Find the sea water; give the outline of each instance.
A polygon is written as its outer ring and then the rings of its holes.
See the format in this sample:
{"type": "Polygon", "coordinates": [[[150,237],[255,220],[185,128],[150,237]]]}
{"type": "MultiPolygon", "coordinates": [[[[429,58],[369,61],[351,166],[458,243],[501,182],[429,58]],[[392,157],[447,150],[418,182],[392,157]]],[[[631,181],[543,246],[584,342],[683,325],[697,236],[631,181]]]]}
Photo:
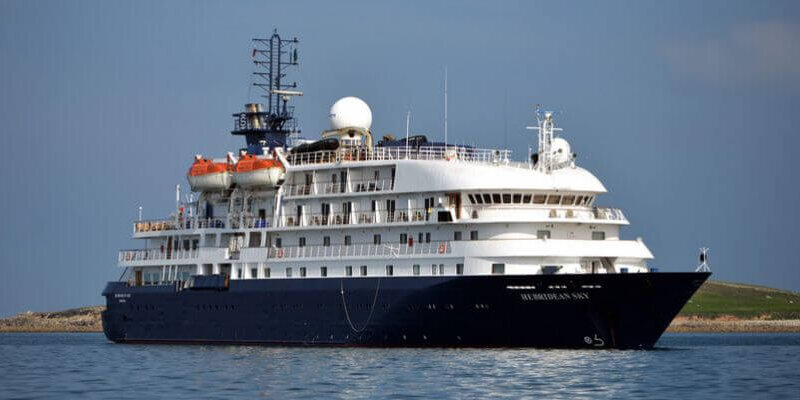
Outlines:
{"type": "Polygon", "coordinates": [[[214,398],[493,398],[716,398],[727,399],[778,398],[783,399],[800,398],[800,334],[666,334],[658,343],[657,349],[648,351],[507,349],[421,349],[327,348],[187,345],[122,345],[108,342],[102,334],[0,334],[0,399],[74,398],[127,399],[158,398],[183,399],[214,398]]]}

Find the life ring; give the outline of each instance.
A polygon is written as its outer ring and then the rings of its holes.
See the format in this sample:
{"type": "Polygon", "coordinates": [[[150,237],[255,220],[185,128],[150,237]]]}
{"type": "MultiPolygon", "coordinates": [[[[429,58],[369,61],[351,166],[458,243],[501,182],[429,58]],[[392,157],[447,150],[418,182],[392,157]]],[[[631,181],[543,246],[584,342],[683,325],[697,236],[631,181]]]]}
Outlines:
{"type": "Polygon", "coordinates": [[[447,245],[443,243],[442,243],[438,245],[438,253],[440,254],[444,254],[446,251],[447,245]]]}
{"type": "Polygon", "coordinates": [[[279,258],[283,258],[284,254],[284,250],[281,248],[280,247],[277,251],[277,257],[279,258]]]}

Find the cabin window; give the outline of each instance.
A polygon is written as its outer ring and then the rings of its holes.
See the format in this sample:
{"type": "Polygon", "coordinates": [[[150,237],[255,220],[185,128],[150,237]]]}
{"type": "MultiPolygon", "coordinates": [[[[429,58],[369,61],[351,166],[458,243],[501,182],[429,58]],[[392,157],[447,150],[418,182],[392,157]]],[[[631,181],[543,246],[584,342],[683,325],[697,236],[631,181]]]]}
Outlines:
{"type": "Polygon", "coordinates": [[[377,210],[377,202],[376,200],[372,200],[371,203],[371,211],[374,212],[377,210]]]}
{"type": "Polygon", "coordinates": [[[306,244],[306,238],[304,237],[300,237],[298,240],[298,246],[300,247],[304,247],[306,244]]]}
{"type": "Polygon", "coordinates": [[[502,203],[501,199],[501,195],[497,193],[493,193],[495,194],[492,194],[492,202],[495,204],[500,204],[502,203]]]}
{"type": "Polygon", "coordinates": [[[300,267],[299,269],[299,273],[300,277],[306,277],[306,267],[300,267]]]}
{"type": "Polygon", "coordinates": [[[348,246],[351,245],[351,237],[350,235],[346,235],[344,238],[344,245],[348,246]]]}
{"type": "Polygon", "coordinates": [[[374,173],[374,180],[376,181],[380,179],[380,172],[379,170],[375,170],[374,173]]]}
{"type": "Polygon", "coordinates": [[[605,232],[603,231],[593,231],[592,234],[592,240],[605,240],[605,232]]]}
{"type": "Polygon", "coordinates": [[[524,194],[522,198],[522,203],[527,204],[531,202],[531,199],[532,195],[530,194],[524,194]]]}
{"type": "Polygon", "coordinates": [[[250,278],[256,279],[258,276],[258,272],[257,268],[252,268],[250,272],[251,274],[250,278]]]}
{"type": "Polygon", "coordinates": [[[431,234],[430,232],[426,232],[425,235],[425,241],[426,243],[430,243],[431,239],[431,234]]]}
{"type": "Polygon", "coordinates": [[[264,277],[266,278],[270,278],[271,276],[271,271],[269,267],[265,267],[264,270],[264,277]]]}
{"type": "Polygon", "coordinates": [[[367,276],[368,268],[366,265],[362,265],[360,268],[361,276],[367,276]]]}
{"type": "Polygon", "coordinates": [[[513,194],[513,203],[516,204],[520,204],[522,201],[522,194],[513,194]]]}
{"type": "Polygon", "coordinates": [[[565,205],[570,206],[568,205],[573,205],[575,198],[575,196],[573,195],[564,195],[561,202],[562,205],[565,205]]]}
{"type": "Polygon", "coordinates": [[[551,231],[549,230],[537,230],[537,238],[540,239],[547,239],[551,238],[551,231]]]}
{"type": "Polygon", "coordinates": [[[485,204],[490,204],[492,203],[492,199],[490,194],[483,194],[483,200],[485,204]]]}
{"type": "Polygon", "coordinates": [[[445,271],[445,265],[443,264],[439,264],[439,273],[440,275],[444,275],[445,271]]]}
{"type": "Polygon", "coordinates": [[[286,272],[286,277],[292,277],[292,269],[291,267],[287,267],[285,271],[286,271],[285,274],[286,272]]]}
{"type": "Polygon", "coordinates": [[[464,264],[461,263],[457,263],[456,266],[456,275],[463,275],[464,269],[464,264]]]}
{"type": "Polygon", "coordinates": [[[392,276],[393,274],[393,265],[386,265],[386,276],[392,276]]]}
{"type": "Polygon", "coordinates": [[[462,232],[460,231],[455,231],[454,234],[454,241],[461,241],[462,239],[462,232]]]}
{"type": "Polygon", "coordinates": [[[418,235],[418,243],[424,243],[424,236],[422,232],[421,231],[418,235]]]}
{"type": "Polygon", "coordinates": [[[436,275],[438,270],[436,264],[432,264],[431,269],[431,273],[432,275],[436,275]]]}
{"type": "Polygon", "coordinates": [[[242,279],[243,277],[243,270],[241,268],[237,268],[237,278],[242,279]]]}
{"type": "Polygon", "coordinates": [[[405,233],[401,233],[399,236],[399,242],[402,244],[406,244],[408,241],[408,235],[405,233]]]}
{"type": "Polygon", "coordinates": [[[322,266],[321,268],[320,266],[320,276],[322,277],[326,277],[327,275],[327,268],[326,266],[322,266]]]}
{"type": "Polygon", "coordinates": [[[330,246],[330,236],[324,236],[323,239],[323,246],[330,246]]]}
{"type": "Polygon", "coordinates": [[[547,196],[543,194],[537,194],[533,196],[533,203],[536,204],[544,204],[547,196]]]}
{"type": "Polygon", "coordinates": [[[470,240],[478,240],[478,232],[477,230],[475,231],[471,231],[470,234],[470,240]]]}
{"type": "Polygon", "coordinates": [[[547,200],[547,204],[550,205],[557,205],[560,203],[561,197],[560,195],[550,195],[547,200]]]}
{"type": "Polygon", "coordinates": [[[373,241],[375,245],[380,245],[381,243],[381,236],[380,234],[377,234],[373,235],[373,241]]]}
{"type": "Polygon", "coordinates": [[[420,275],[420,265],[418,264],[414,264],[412,267],[412,271],[413,275],[420,275]]]}
{"type": "Polygon", "coordinates": [[[501,263],[495,263],[493,264],[492,265],[492,269],[491,273],[494,275],[503,275],[505,272],[505,264],[501,263]]]}
{"type": "Polygon", "coordinates": [[[345,275],[348,276],[352,276],[353,273],[352,266],[346,266],[345,269],[345,275]]]}
{"type": "Polygon", "coordinates": [[[275,247],[277,248],[281,248],[282,246],[282,238],[276,238],[275,243],[275,247]]]}
{"type": "Polygon", "coordinates": [[[259,232],[252,232],[250,233],[249,242],[249,247],[259,247],[261,242],[261,233],[259,232]]]}

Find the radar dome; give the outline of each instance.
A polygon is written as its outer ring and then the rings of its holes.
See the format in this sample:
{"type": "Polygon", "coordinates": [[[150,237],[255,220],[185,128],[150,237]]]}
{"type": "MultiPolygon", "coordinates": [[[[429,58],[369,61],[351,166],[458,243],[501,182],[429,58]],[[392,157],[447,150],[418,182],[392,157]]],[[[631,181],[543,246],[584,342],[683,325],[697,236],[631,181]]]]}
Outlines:
{"type": "Polygon", "coordinates": [[[368,105],[362,99],[355,97],[345,97],[336,101],[331,108],[329,113],[330,119],[331,129],[335,130],[354,127],[369,130],[372,122],[372,114],[368,105]]]}
{"type": "Polygon", "coordinates": [[[571,160],[572,155],[571,150],[569,143],[564,139],[560,137],[554,139],[551,146],[554,160],[559,164],[566,162],[571,160]]]}

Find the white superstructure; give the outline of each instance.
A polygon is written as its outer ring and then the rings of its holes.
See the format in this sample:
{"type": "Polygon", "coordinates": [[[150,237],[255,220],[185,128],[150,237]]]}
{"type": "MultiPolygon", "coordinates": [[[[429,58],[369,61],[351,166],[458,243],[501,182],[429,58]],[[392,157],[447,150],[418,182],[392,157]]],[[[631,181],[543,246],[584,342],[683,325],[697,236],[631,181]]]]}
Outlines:
{"type": "Polygon", "coordinates": [[[525,274],[635,273],[648,271],[647,262],[653,256],[641,240],[623,240],[618,231],[629,222],[619,209],[595,206],[597,198],[607,190],[593,174],[576,165],[567,140],[553,135],[556,131],[553,113],[537,113],[540,148],[535,160],[511,162],[510,151],[450,145],[373,144],[369,106],[358,98],[346,97],[331,108],[331,130],[322,133],[325,139],[338,139],[338,148],[299,152],[278,148],[265,151],[280,162],[266,174],[283,180],[264,186],[233,185],[231,189],[200,192],[196,201],[183,203],[175,214],[163,220],[134,222],[133,238],[144,239],[144,248],[119,251],[119,265],[128,268],[129,279],[143,285],[186,279],[191,275],[228,274],[231,279],[304,279],[309,277],[525,274]]]}

